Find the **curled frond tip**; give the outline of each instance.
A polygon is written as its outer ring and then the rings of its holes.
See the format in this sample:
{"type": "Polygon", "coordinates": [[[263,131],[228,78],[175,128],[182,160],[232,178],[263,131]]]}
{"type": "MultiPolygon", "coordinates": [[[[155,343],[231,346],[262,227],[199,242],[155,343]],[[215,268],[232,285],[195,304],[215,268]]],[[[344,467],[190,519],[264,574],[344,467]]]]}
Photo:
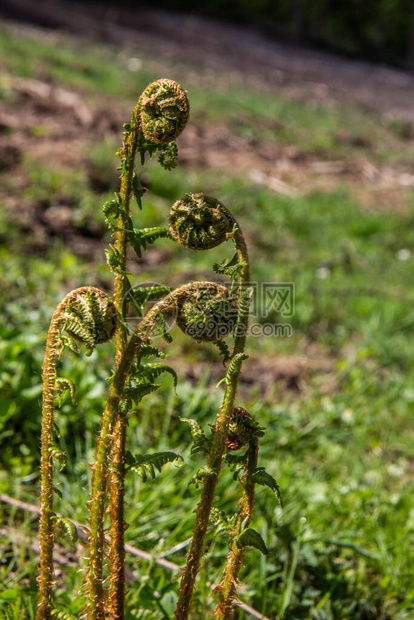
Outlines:
{"type": "Polygon", "coordinates": [[[186,90],[175,81],[168,79],[160,79],[149,84],[142,94],[139,100],[139,104],[140,110],[139,115],[142,132],[147,140],[152,143],[161,145],[169,143],[176,139],[183,130],[188,121],[190,108],[186,90]]]}
{"type": "Polygon", "coordinates": [[[224,242],[231,231],[234,223],[230,213],[219,201],[202,193],[187,194],[181,198],[172,206],[169,217],[169,225],[171,234],[175,240],[185,247],[194,250],[206,250],[214,248],[224,242]]]}

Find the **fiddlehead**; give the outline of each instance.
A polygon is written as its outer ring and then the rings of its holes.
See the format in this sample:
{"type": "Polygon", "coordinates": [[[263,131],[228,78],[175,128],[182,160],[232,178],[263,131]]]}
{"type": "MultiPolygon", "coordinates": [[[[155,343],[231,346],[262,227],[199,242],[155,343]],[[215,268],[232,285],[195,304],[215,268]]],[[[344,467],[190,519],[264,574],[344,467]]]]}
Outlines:
{"type": "Polygon", "coordinates": [[[227,450],[239,450],[258,437],[264,434],[257,423],[248,411],[240,406],[233,407],[233,411],[230,420],[227,438],[225,444],[227,450]]]}
{"type": "Polygon", "coordinates": [[[189,116],[189,103],[186,92],[177,82],[169,79],[160,79],[148,85],[142,94],[138,102],[140,127],[147,141],[154,144],[161,145],[167,144],[175,140],[182,131],[187,123],[189,116]]]}
{"type": "Polygon", "coordinates": [[[42,441],[41,454],[41,497],[40,542],[41,549],[39,583],[38,620],[47,620],[52,617],[53,555],[55,520],[53,509],[53,459],[57,460],[64,465],[64,454],[54,442],[53,431],[53,413],[61,398],[62,391],[69,390],[73,400],[74,396],[74,386],[70,380],[57,378],[57,366],[65,346],[78,353],[80,345],[84,345],[89,355],[96,345],[108,341],[114,334],[117,323],[115,307],[105,293],[93,287],[82,287],[71,292],[60,302],[53,315],[48,334],[43,369],[42,441]]]}
{"type": "Polygon", "coordinates": [[[195,194],[186,194],[172,206],[169,217],[169,224],[172,237],[184,247],[194,250],[205,250],[214,248],[224,242],[233,229],[234,221],[228,210],[217,200],[201,193],[195,194]]]}
{"type": "Polygon", "coordinates": [[[237,298],[229,292],[226,287],[215,283],[205,282],[196,282],[183,287],[183,292],[176,295],[176,321],[179,328],[187,335],[200,342],[213,342],[224,338],[232,334],[237,321],[238,311],[237,298]]]}

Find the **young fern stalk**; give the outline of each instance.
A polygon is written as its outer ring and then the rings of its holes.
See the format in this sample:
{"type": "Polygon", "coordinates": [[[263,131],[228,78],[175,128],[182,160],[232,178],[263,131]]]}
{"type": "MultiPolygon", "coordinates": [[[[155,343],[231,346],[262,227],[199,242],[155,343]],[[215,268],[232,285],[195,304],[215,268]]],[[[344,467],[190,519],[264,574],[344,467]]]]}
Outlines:
{"type": "Polygon", "coordinates": [[[209,249],[218,245],[228,238],[234,242],[236,253],[234,259],[225,265],[221,264],[215,267],[221,273],[233,274],[238,284],[238,314],[235,329],[235,338],[231,363],[225,378],[226,388],[222,405],[216,419],[211,448],[208,455],[207,465],[204,469],[201,497],[195,512],[195,522],[185,568],[182,574],[174,620],[187,620],[190,613],[195,582],[203,553],[203,546],[222,462],[229,425],[234,405],[242,362],[248,357],[244,352],[249,319],[249,305],[246,300],[250,278],[249,258],[245,241],[239,226],[230,212],[218,201],[201,194],[189,194],[175,204],[170,215],[170,227],[172,236],[186,247],[196,250],[209,249]],[[215,242],[211,241],[215,230],[215,242]]]}
{"type": "MultiPolygon", "coordinates": [[[[138,151],[143,165],[146,152],[151,156],[158,151],[160,164],[168,169],[176,165],[176,147],[173,141],[181,132],[187,122],[189,114],[189,104],[185,90],[174,81],[163,79],[152,83],[145,89],[132,113],[131,122],[125,126],[123,146],[120,150],[121,168],[121,186],[116,200],[106,204],[106,212],[118,219],[115,227],[107,220],[114,233],[115,241],[108,263],[114,275],[114,290],[115,306],[120,314],[130,287],[126,271],[128,243],[134,244],[133,237],[135,233],[130,215],[130,202],[133,194],[140,208],[143,192],[135,172],[135,158],[138,151]]],[[[107,412],[111,419],[106,426],[102,426],[101,437],[106,445],[106,433],[111,432],[113,438],[110,507],[111,528],[109,610],[111,617],[121,620],[124,616],[125,581],[124,570],[125,557],[124,544],[124,494],[125,462],[127,450],[127,422],[126,413],[120,400],[116,408],[107,412]]],[[[116,336],[116,371],[128,346],[128,332],[125,323],[121,321],[116,336]]],[[[102,566],[98,572],[102,574],[102,566]]]]}
{"type": "Polygon", "coordinates": [[[79,353],[79,343],[84,344],[89,355],[97,344],[108,341],[113,335],[116,327],[116,313],[113,305],[105,293],[93,287],[82,287],[71,292],[59,303],[52,317],[47,339],[43,370],[42,434],[41,442],[40,554],[39,594],[37,620],[48,620],[52,617],[53,607],[52,601],[54,532],[56,520],[56,516],[53,510],[53,495],[54,491],[53,480],[53,461],[55,457],[64,465],[65,457],[54,441],[54,424],[53,415],[57,400],[64,390],[69,389],[73,399],[74,393],[74,386],[68,379],[58,379],[57,367],[65,345],[79,353]]]}
{"type": "MultiPolygon", "coordinates": [[[[206,290],[210,303],[218,306],[228,299],[228,292],[225,287],[209,282],[195,282],[184,285],[173,291],[153,306],[137,327],[130,339],[113,378],[106,407],[104,411],[101,433],[94,470],[94,479],[92,497],[90,503],[91,518],[90,523],[89,590],[88,618],[105,618],[105,608],[103,586],[103,574],[104,536],[103,525],[105,514],[105,494],[107,482],[107,465],[113,437],[111,430],[112,421],[116,415],[122,402],[126,397],[125,387],[128,379],[133,371],[135,362],[140,349],[144,345],[150,344],[150,334],[157,329],[158,319],[167,312],[174,311],[179,314],[184,304],[198,295],[205,295],[206,290]]],[[[186,326],[182,324],[181,328],[186,332],[186,326]]],[[[218,329],[222,331],[222,325],[218,324],[218,329]]],[[[107,613],[113,613],[110,606],[107,613]]]]}
{"type": "Polygon", "coordinates": [[[231,533],[232,541],[222,580],[216,590],[218,601],[214,614],[217,620],[231,620],[234,616],[234,600],[238,583],[238,578],[242,563],[245,548],[245,544],[240,544],[242,534],[249,528],[254,504],[255,491],[254,474],[257,470],[258,452],[258,435],[264,434],[251,422],[252,418],[248,412],[240,407],[236,407],[232,414],[236,418],[235,431],[227,440],[227,449],[240,449],[247,442],[248,448],[244,458],[245,462],[244,473],[240,481],[243,489],[239,504],[239,509],[234,527],[231,533]]]}

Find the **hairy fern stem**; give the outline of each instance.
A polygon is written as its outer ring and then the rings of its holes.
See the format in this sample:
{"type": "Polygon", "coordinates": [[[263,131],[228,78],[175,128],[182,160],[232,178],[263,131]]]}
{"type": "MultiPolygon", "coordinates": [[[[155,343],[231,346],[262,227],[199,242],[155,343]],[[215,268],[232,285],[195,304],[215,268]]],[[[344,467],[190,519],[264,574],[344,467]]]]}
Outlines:
{"type": "Polygon", "coordinates": [[[231,533],[232,541],[230,550],[228,554],[223,576],[222,581],[216,589],[216,594],[218,598],[218,602],[214,613],[216,620],[231,620],[234,616],[234,600],[238,583],[238,578],[242,563],[245,547],[244,545],[238,545],[238,540],[244,530],[249,527],[255,500],[255,484],[253,480],[253,475],[257,468],[258,456],[258,439],[254,435],[249,442],[246,457],[245,473],[240,481],[243,489],[239,504],[239,508],[234,528],[231,533]]]}
{"type": "Polygon", "coordinates": [[[58,380],[57,367],[65,345],[79,353],[78,342],[85,345],[89,354],[97,344],[111,339],[116,327],[116,317],[115,310],[105,293],[93,287],[82,287],[71,292],[59,303],[52,317],[47,339],[43,368],[42,430],[41,445],[40,549],[39,597],[37,616],[37,620],[48,620],[52,617],[53,555],[55,522],[56,518],[53,509],[53,501],[54,487],[53,483],[54,463],[54,454],[64,465],[64,455],[54,443],[54,422],[53,415],[62,386],[73,389],[69,380],[58,380]]]}
{"type": "MultiPolygon", "coordinates": [[[[125,417],[121,412],[119,405],[111,412],[112,448],[112,470],[110,484],[110,506],[109,510],[111,523],[110,530],[111,545],[109,554],[110,566],[109,598],[108,603],[110,617],[119,620],[123,620],[124,616],[125,581],[125,567],[124,532],[125,528],[124,511],[124,488],[127,426],[125,417]]],[[[139,125],[134,121],[138,112],[139,103],[132,113],[131,131],[126,133],[123,146],[120,151],[121,165],[121,185],[119,197],[119,213],[115,238],[115,248],[118,259],[118,268],[114,275],[114,297],[117,310],[121,314],[123,302],[129,287],[126,271],[131,196],[133,191],[135,157],[141,132],[139,125]]],[[[115,341],[115,368],[118,369],[127,347],[128,339],[127,327],[121,320],[115,341]]],[[[104,430],[102,426],[101,438],[104,430]]]]}
{"type": "MultiPolygon", "coordinates": [[[[176,610],[173,620],[187,620],[190,614],[195,582],[203,554],[204,541],[207,530],[216,487],[222,464],[228,430],[236,396],[241,367],[241,363],[235,365],[234,371],[229,377],[222,405],[216,419],[211,449],[208,455],[207,465],[211,473],[204,478],[201,496],[195,512],[195,520],[192,537],[187,557],[187,561],[181,579],[176,610]]],[[[239,277],[239,300],[249,285],[250,279],[250,268],[247,247],[242,233],[236,221],[231,217],[234,223],[233,240],[236,247],[238,262],[243,265],[239,277]]],[[[249,308],[247,305],[239,315],[236,326],[236,335],[233,350],[232,359],[243,359],[249,320],[249,308]]]]}

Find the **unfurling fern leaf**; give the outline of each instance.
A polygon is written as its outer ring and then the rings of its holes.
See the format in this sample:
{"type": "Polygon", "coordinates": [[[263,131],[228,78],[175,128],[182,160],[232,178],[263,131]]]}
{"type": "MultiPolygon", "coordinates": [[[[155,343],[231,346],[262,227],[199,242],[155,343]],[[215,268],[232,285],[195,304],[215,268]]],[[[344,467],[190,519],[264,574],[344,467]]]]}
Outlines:
{"type": "Polygon", "coordinates": [[[247,263],[243,261],[239,261],[239,256],[237,252],[231,259],[224,259],[222,262],[213,264],[213,269],[216,273],[220,274],[227,275],[234,280],[238,278],[242,270],[246,267],[247,263]]]}
{"type": "Polygon", "coordinates": [[[165,372],[169,373],[173,377],[174,387],[176,387],[178,379],[176,372],[173,368],[164,363],[158,362],[148,363],[144,366],[144,365],[138,367],[139,375],[138,380],[142,377],[146,379],[152,383],[158,377],[165,372]]]}
{"type": "Polygon", "coordinates": [[[129,233],[129,239],[132,247],[140,259],[142,256],[142,250],[145,251],[147,250],[147,246],[153,244],[157,239],[162,238],[171,238],[171,234],[168,228],[158,227],[151,228],[135,229],[129,233]]]}
{"type": "Polygon", "coordinates": [[[156,318],[152,326],[152,332],[156,332],[166,343],[171,343],[173,339],[169,332],[169,328],[166,322],[164,315],[161,313],[159,313],[156,318]]]}
{"type": "Polygon", "coordinates": [[[118,251],[114,246],[110,244],[110,249],[106,249],[105,251],[107,267],[113,273],[121,275],[126,275],[126,273],[122,267],[122,263],[120,255],[118,251]]]}
{"type": "Polygon", "coordinates": [[[63,316],[64,320],[62,325],[62,329],[71,337],[76,340],[83,343],[87,349],[87,352],[92,351],[95,345],[93,336],[91,332],[78,316],[77,316],[72,312],[65,312],[63,316]]]}
{"type": "Polygon", "coordinates": [[[171,142],[162,148],[158,158],[158,161],[163,168],[168,171],[171,170],[177,166],[178,149],[175,142],[171,142]]]}
{"type": "Polygon", "coordinates": [[[136,313],[139,317],[142,317],[145,304],[153,300],[157,300],[165,296],[173,290],[173,287],[158,285],[152,285],[143,287],[130,288],[127,295],[127,300],[134,306],[136,313]]]}
{"type": "Polygon", "coordinates": [[[248,359],[248,355],[244,353],[239,353],[234,356],[228,368],[227,372],[225,376],[217,385],[217,387],[223,382],[228,386],[231,382],[232,378],[236,373],[240,372],[241,366],[244,360],[248,359]]]}
{"type": "Polygon", "coordinates": [[[238,319],[238,323],[242,323],[242,317],[247,316],[250,311],[250,307],[254,291],[252,287],[246,287],[241,294],[239,298],[238,319]]]}
{"type": "Polygon", "coordinates": [[[223,458],[223,460],[229,467],[233,472],[233,479],[235,480],[238,478],[239,474],[245,471],[245,467],[247,462],[247,454],[241,455],[237,455],[226,453],[223,458]]]}
{"type": "Polygon", "coordinates": [[[219,340],[212,343],[218,348],[220,352],[223,357],[223,365],[225,366],[226,363],[231,360],[231,353],[229,348],[227,344],[224,340],[219,340]]]}
{"type": "Polygon", "coordinates": [[[115,200],[108,201],[104,204],[103,208],[103,212],[105,217],[105,222],[110,230],[115,231],[118,227],[112,223],[110,217],[116,221],[120,215],[121,209],[120,201],[117,195],[115,200]]]}
{"type": "Polygon", "coordinates": [[[211,447],[211,440],[206,437],[204,432],[199,424],[196,420],[180,417],[180,420],[189,424],[191,433],[193,440],[193,445],[191,449],[191,454],[195,454],[199,452],[202,452],[207,455],[211,447]]]}
{"type": "Polygon", "coordinates": [[[267,473],[263,467],[260,467],[252,474],[250,478],[252,482],[258,484],[269,487],[275,494],[282,508],[283,508],[283,501],[281,495],[280,489],[275,479],[268,473],[267,473]]]}
{"type": "Polygon", "coordinates": [[[254,547],[260,551],[265,555],[268,555],[269,552],[265,544],[261,535],[255,530],[251,528],[246,528],[242,533],[236,540],[236,544],[238,548],[242,548],[246,546],[254,547]]]}
{"type": "Polygon", "coordinates": [[[199,485],[199,483],[200,485],[203,479],[212,477],[216,475],[213,469],[212,469],[207,465],[198,470],[192,479],[190,480],[189,485],[194,484],[197,489],[199,485]]]}
{"type": "Polygon", "coordinates": [[[71,541],[74,545],[76,543],[78,538],[76,526],[69,519],[62,517],[56,517],[55,520],[56,525],[61,534],[67,536],[71,541]]]}
{"type": "Polygon", "coordinates": [[[230,517],[226,515],[223,511],[213,507],[210,514],[210,522],[216,527],[215,533],[217,534],[223,531],[230,532],[234,527],[237,517],[236,513],[230,517]]]}
{"type": "Polygon", "coordinates": [[[161,358],[163,359],[167,357],[166,353],[161,350],[155,346],[149,344],[145,344],[140,347],[138,355],[139,359],[151,357],[156,357],[161,358]]]}
{"type": "Polygon", "coordinates": [[[72,404],[76,406],[75,395],[75,385],[73,381],[69,379],[65,378],[57,378],[55,382],[56,384],[58,394],[57,398],[59,406],[61,406],[64,399],[65,391],[69,391],[71,399],[72,404]]]}
{"type": "Polygon", "coordinates": [[[126,397],[135,403],[137,406],[143,398],[147,395],[155,391],[161,387],[160,384],[155,384],[149,383],[147,384],[140,384],[136,386],[130,386],[125,389],[125,393],[126,397]]]}
{"type": "Polygon", "coordinates": [[[65,468],[66,464],[66,456],[64,452],[59,448],[56,443],[52,442],[50,442],[49,447],[49,453],[51,454],[52,458],[58,461],[60,465],[60,471],[61,471],[65,468]]]}
{"type": "Polygon", "coordinates": [[[147,455],[136,455],[133,463],[128,467],[140,475],[144,484],[147,480],[149,475],[150,479],[154,479],[156,475],[156,471],[161,472],[162,467],[166,464],[179,460],[183,461],[181,456],[173,452],[160,452],[147,455]]]}

